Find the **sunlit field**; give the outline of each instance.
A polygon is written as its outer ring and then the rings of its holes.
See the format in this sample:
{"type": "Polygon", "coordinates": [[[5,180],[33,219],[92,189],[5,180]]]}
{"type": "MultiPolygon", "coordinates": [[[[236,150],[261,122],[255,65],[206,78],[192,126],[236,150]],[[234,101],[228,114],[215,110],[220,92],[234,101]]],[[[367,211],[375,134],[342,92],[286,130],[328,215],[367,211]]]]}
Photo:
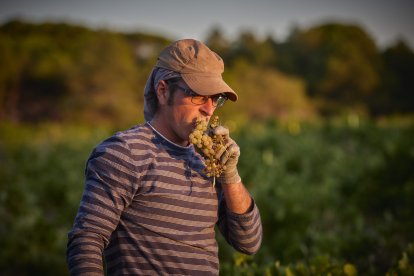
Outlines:
{"type": "MultiPolygon", "coordinates": [[[[412,124],[397,126],[360,122],[355,125],[346,120],[340,123],[328,122],[316,125],[298,125],[292,128],[270,121],[235,128],[233,136],[240,145],[242,153],[239,168],[245,183],[253,195],[260,209],[264,227],[263,247],[255,257],[234,253],[219,236],[222,275],[328,275],[351,275],[356,271],[361,275],[383,275],[387,272],[412,273],[414,265],[414,224],[412,219],[414,215],[414,128],[412,124]]],[[[65,252],[68,232],[74,219],[83,189],[83,172],[86,159],[94,146],[116,130],[99,128],[51,125],[32,127],[5,125],[0,126],[0,221],[0,270],[3,275],[67,275],[65,252]]]]}

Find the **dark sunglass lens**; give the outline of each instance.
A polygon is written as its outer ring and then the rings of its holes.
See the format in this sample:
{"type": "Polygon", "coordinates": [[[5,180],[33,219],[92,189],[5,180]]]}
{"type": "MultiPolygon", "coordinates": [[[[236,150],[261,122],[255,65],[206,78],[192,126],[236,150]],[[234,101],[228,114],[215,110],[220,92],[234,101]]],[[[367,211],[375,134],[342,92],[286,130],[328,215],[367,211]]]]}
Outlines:
{"type": "Polygon", "coordinates": [[[227,100],[226,97],[225,97],[221,95],[218,96],[213,98],[215,106],[218,107],[219,107],[223,106],[226,100],[227,100]]]}

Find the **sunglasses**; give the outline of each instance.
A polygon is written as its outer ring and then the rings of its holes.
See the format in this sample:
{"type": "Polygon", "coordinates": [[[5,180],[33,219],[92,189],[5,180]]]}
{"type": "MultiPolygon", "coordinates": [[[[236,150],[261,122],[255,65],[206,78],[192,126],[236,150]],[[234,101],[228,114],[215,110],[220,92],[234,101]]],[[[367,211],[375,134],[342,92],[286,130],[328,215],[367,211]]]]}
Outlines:
{"type": "Polygon", "coordinates": [[[224,94],[219,94],[210,96],[206,96],[200,95],[196,93],[189,88],[186,88],[179,85],[176,85],[179,89],[183,91],[187,96],[191,97],[191,102],[196,105],[200,105],[205,104],[208,100],[211,97],[213,106],[217,108],[222,107],[227,100],[229,98],[224,94]]]}

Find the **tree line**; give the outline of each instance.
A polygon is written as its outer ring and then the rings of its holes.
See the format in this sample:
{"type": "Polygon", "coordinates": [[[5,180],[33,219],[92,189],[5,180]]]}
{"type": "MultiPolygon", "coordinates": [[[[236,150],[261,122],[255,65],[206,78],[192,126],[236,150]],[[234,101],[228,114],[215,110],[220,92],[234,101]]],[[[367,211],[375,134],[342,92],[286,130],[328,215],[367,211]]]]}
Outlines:
{"type": "MultiPolygon", "coordinates": [[[[278,41],[271,37],[259,39],[250,31],[241,32],[237,38],[231,41],[224,36],[220,28],[212,28],[206,37],[205,43],[222,56],[226,65],[224,77],[241,96],[238,105],[229,105],[222,111],[224,116],[233,116],[235,120],[263,119],[268,118],[304,120],[337,115],[351,112],[366,116],[373,117],[412,113],[414,109],[413,79],[414,75],[414,53],[407,43],[401,40],[384,49],[379,49],[370,35],[360,26],[335,23],[327,23],[303,29],[292,29],[286,41],[278,41]]],[[[127,124],[142,120],[143,87],[160,50],[172,41],[168,38],[152,34],[136,33],[123,33],[107,30],[93,30],[86,27],[60,23],[35,23],[13,20],[0,26],[0,96],[0,121],[34,123],[42,121],[127,124]]]]}

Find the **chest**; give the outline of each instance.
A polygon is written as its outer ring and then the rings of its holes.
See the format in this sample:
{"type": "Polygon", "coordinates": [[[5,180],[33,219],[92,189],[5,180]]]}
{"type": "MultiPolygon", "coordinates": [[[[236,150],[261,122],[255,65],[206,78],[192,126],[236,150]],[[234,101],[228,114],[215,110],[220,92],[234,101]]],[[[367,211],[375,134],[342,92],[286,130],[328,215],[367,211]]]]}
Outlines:
{"type": "Polygon", "coordinates": [[[202,172],[204,166],[202,160],[196,157],[159,155],[148,163],[145,171],[140,178],[140,187],[128,209],[128,213],[137,218],[145,219],[145,221],[154,220],[157,225],[172,224],[182,225],[183,229],[200,230],[213,227],[217,221],[218,197],[216,189],[212,187],[212,182],[211,178],[207,178],[202,172]]]}

